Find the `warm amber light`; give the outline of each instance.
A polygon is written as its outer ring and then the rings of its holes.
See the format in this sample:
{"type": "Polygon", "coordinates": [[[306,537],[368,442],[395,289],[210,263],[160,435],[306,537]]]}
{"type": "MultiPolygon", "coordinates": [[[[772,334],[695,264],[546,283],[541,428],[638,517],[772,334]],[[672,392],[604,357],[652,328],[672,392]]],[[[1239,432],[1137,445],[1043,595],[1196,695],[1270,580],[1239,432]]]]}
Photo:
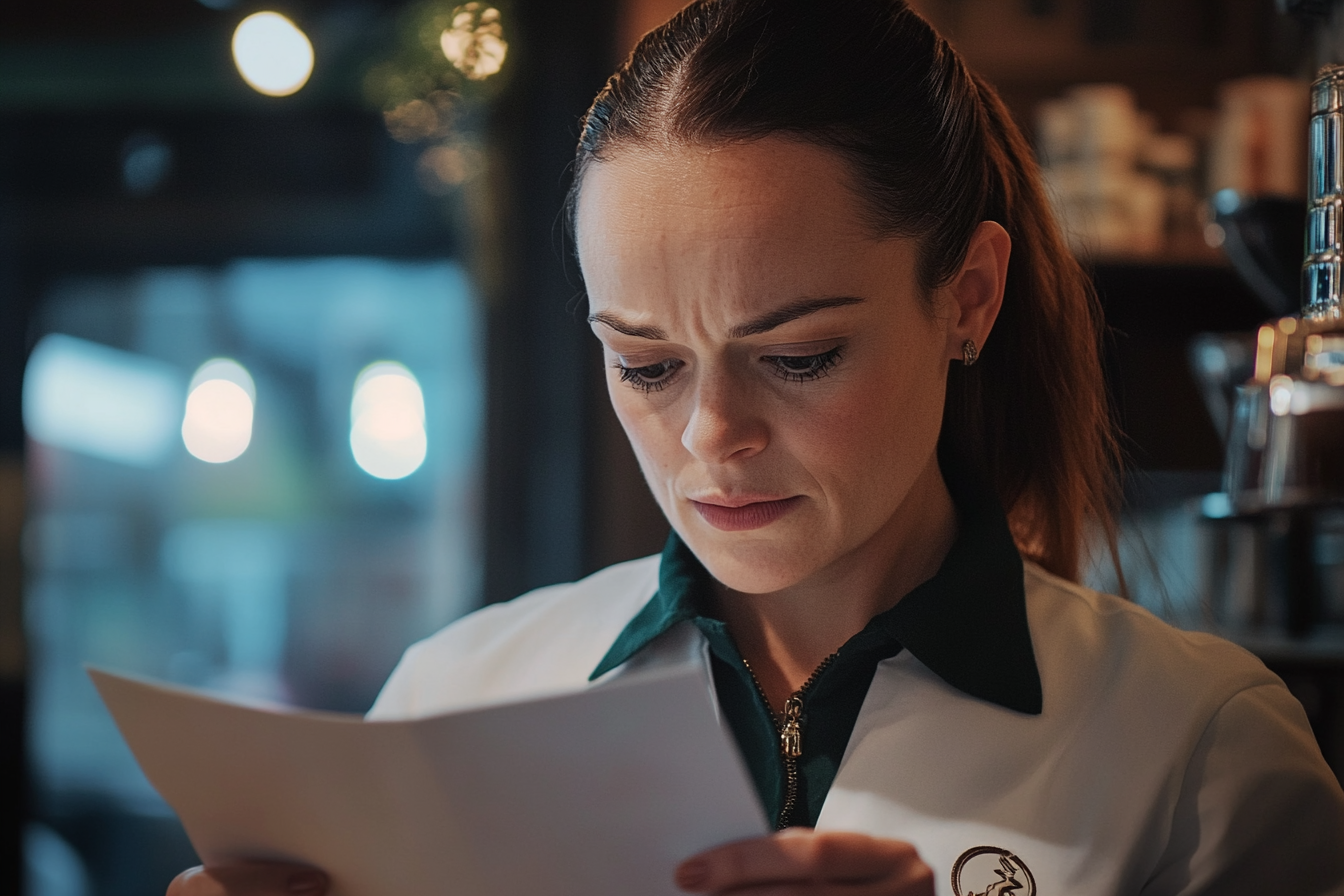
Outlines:
{"type": "Polygon", "coordinates": [[[501,71],[509,47],[504,39],[499,10],[481,3],[473,2],[464,5],[454,16],[452,25],[441,33],[440,45],[445,57],[470,80],[482,80],[501,71]]]}
{"type": "Polygon", "coordinates": [[[231,41],[235,63],[244,80],[254,89],[265,95],[279,97],[292,95],[307,83],[314,66],[314,52],[310,40],[292,21],[277,12],[260,12],[247,16],[238,26],[231,41]]]}

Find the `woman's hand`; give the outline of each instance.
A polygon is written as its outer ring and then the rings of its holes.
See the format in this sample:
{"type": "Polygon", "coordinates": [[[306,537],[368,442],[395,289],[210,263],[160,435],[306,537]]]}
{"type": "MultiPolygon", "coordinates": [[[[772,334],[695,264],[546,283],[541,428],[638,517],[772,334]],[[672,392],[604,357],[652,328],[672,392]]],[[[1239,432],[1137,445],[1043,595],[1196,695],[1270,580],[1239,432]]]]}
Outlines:
{"type": "Polygon", "coordinates": [[[876,838],[857,833],[819,832],[803,828],[792,828],[775,835],[727,844],[691,857],[678,867],[675,881],[680,888],[691,893],[730,894],[734,896],[932,896],[934,890],[932,870],[922,862],[913,846],[902,841],[876,838]]]}
{"type": "Polygon", "coordinates": [[[324,896],[328,889],[328,878],[323,872],[308,866],[274,862],[238,862],[206,867],[197,866],[180,873],[169,885],[166,896],[324,896]]]}

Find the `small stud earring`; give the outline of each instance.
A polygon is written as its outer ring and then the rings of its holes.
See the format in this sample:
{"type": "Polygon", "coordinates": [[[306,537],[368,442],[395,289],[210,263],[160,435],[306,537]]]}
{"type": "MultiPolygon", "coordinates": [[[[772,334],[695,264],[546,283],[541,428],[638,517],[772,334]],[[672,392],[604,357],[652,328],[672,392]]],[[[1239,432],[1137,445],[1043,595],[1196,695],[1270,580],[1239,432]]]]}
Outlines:
{"type": "Polygon", "coordinates": [[[974,342],[968,339],[963,344],[962,348],[964,366],[969,367],[975,364],[978,358],[978,351],[974,342]]]}

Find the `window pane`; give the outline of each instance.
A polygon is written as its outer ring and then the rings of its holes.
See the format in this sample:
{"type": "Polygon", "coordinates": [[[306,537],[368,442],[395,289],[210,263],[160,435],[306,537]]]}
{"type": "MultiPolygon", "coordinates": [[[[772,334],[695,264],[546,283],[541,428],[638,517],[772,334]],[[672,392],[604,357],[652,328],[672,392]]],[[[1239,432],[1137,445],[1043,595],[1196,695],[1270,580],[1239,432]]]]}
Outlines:
{"type": "Polygon", "coordinates": [[[456,264],[355,258],[289,260],[240,260],[221,268],[148,268],[130,276],[62,280],[52,286],[36,317],[40,336],[24,381],[31,503],[24,545],[30,572],[28,625],[33,654],[32,761],[41,804],[60,807],[87,801],[146,816],[167,812],[138,771],[81,668],[90,663],[238,695],[333,710],[364,711],[406,645],[477,605],[480,576],[478,495],[482,406],[481,327],[468,281],[456,264]]]}

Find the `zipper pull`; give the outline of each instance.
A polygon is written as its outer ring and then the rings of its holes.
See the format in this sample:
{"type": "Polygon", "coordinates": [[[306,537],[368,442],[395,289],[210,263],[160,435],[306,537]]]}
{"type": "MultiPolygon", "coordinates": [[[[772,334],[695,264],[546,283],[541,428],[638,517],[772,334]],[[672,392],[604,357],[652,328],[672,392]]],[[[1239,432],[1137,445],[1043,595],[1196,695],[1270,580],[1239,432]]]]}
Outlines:
{"type": "Polygon", "coordinates": [[[780,733],[781,749],[784,756],[790,759],[799,759],[802,754],[802,736],[801,721],[803,706],[801,697],[796,694],[789,697],[784,706],[784,722],[780,733]]]}

